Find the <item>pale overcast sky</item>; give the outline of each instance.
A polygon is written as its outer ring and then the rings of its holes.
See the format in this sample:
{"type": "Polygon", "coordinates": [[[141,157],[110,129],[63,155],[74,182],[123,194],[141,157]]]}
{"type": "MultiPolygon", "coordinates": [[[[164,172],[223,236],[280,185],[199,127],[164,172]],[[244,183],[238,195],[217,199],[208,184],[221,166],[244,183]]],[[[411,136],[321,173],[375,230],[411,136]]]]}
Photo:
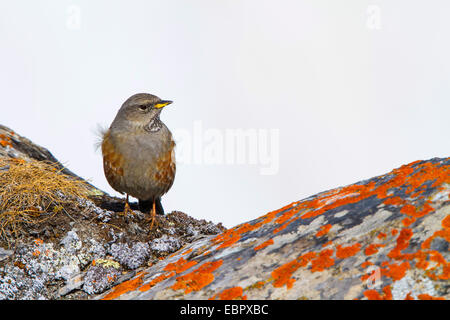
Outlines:
{"type": "Polygon", "coordinates": [[[256,218],[270,211],[319,192],[375,176],[415,160],[449,156],[450,119],[450,1],[316,0],[269,1],[261,0],[225,1],[220,0],[154,1],[22,0],[0,2],[0,67],[1,123],[47,148],[73,171],[112,195],[117,195],[108,184],[103,174],[101,154],[94,149],[96,125],[109,126],[121,104],[134,93],[147,92],[175,101],[163,111],[161,118],[177,137],[179,162],[174,186],[162,200],[166,211],[181,210],[195,217],[223,223],[228,227],[256,218]],[[244,146],[234,143],[237,136],[248,142],[244,146]]]}

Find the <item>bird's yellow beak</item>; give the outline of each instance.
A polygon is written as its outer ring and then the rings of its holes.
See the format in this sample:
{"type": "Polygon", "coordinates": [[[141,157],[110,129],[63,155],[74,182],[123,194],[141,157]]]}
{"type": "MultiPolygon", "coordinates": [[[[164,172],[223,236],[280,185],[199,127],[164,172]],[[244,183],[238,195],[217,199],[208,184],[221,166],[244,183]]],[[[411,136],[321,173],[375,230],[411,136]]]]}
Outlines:
{"type": "Polygon", "coordinates": [[[160,109],[158,108],[162,108],[172,103],[172,101],[166,100],[161,100],[161,101],[156,104],[155,103],[155,108],[160,109]]]}

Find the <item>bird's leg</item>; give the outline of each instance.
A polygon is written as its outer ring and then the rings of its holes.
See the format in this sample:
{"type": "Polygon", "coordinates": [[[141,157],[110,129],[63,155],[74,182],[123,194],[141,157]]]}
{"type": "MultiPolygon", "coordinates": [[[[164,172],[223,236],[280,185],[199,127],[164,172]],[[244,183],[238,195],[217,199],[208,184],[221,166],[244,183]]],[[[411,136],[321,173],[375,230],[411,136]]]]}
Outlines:
{"type": "Polygon", "coordinates": [[[155,224],[155,221],[157,225],[156,216],[156,214],[155,199],[153,199],[153,203],[151,213],[151,221],[150,230],[152,230],[154,222],[155,224]]]}
{"type": "Polygon", "coordinates": [[[133,212],[130,207],[129,204],[129,196],[130,195],[126,194],[126,201],[123,214],[126,215],[128,213],[134,214],[133,213],[133,212]]]}

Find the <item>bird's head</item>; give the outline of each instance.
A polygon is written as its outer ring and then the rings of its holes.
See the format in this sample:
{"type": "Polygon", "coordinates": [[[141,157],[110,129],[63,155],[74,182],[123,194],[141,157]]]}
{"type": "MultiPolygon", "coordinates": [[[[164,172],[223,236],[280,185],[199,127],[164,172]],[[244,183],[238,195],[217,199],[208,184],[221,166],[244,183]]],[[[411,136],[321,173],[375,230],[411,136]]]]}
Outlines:
{"type": "Polygon", "coordinates": [[[159,125],[159,116],[162,109],[173,102],[168,100],[163,100],[156,96],[146,93],[139,93],[132,96],[125,101],[119,111],[113,123],[120,126],[124,125],[128,126],[141,127],[151,131],[152,126],[159,125]]]}

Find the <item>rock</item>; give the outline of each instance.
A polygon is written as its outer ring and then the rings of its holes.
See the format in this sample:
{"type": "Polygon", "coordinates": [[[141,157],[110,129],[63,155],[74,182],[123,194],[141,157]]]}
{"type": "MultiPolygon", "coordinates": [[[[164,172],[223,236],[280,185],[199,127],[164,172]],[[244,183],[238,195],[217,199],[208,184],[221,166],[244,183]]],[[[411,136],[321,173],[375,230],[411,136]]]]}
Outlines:
{"type": "MultiPolygon", "coordinates": [[[[13,233],[2,233],[0,237],[0,300],[5,299],[448,299],[450,274],[449,250],[450,232],[450,158],[434,159],[410,163],[381,176],[331,190],[294,202],[261,217],[226,230],[222,225],[195,219],[177,210],[158,218],[158,228],[149,231],[149,214],[137,211],[123,216],[124,199],[115,198],[92,186],[92,196],[87,199],[75,198],[68,207],[56,202],[50,213],[38,208],[43,214],[35,222],[22,225],[13,240],[13,233]]],[[[29,162],[46,160],[54,163],[66,174],[77,177],[56,160],[49,151],[20,136],[8,128],[0,125],[0,157],[19,158],[29,162]]],[[[14,161],[4,161],[0,173],[10,172],[14,161]]],[[[131,208],[136,211],[138,205],[132,202],[131,208]]],[[[54,199],[64,199],[65,195],[61,194],[54,199]]]]}
{"type": "Polygon", "coordinates": [[[109,288],[113,285],[115,280],[121,275],[121,269],[120,264],[112,260],[104,259],[96,259],[85,275],[83,289],[86,293],[91,294],[99,293],[104,291],[109,288]]]}
{"type": "Polygon", "coordinates": [[[254,220],[239,225],[217,235],[203,236],[172,254],[148,267],[137,269],[135,274],[94,299],[446,299],[450,298],[450,254],[448,250],[450,238],[450,158],[435,158],[427,161],[417,161],[393,170],[387,174],[346,186],[323,192],[308,198],[294,202],[254,220]]]}
{"type": "Polygon", "coordinates": [[[82,243],[80,240],[79,236],[77,235],[76,230],[72,230],[67,233],[66,237],[61,240],[60,244],[62,244],[67,252],[71,254],[73,254],[77,252],[77,251],[81,249],[82,243]]]}
{"type": "MultiPolygon", "coordinates": [[[[0,299],[87,299],[92,295],[101,293],[118,283],[129,279],[136,274],[133,270],[159,260],[198,238],[225,230],[222,225],[195,219],[179,211],[157,217],[159,227],[149,230],[150,214],[137,211],[123,216],[124,199],[112,197],[91,185],[88,198],[72,194],[68,195],[58,189],[52,193],[52,206],[33,207],[33,220],[26,220],[26,224],[19,220],[7,231],[4,226],[5,220],[14,215],[20,216],[21,211],[11,211],[5,216],[0,208],[0,223],[2,227],[0,231],[0,299]]],[[[39,168],[40,161],[52,162],[58,170],[38,171],[34,175],[60,179],[59,168],[63,174],[69,175],[69,184],[75,178],[83,180],[73,174],[54,158],[48,150],[38,146],[9,129],[0,125],[0,175],[17,172],[11,169],[20,168],[26,173],[20,176],[30,177],[27,167],[39,168]]],[[[7,182],[0,186],[0,191],[10,190],[10,186],[7,182]]],[[[137,203],[130,203],[131,209],[137,209],[137,203]]],[[[26,184],[29,180],[25,179],[20,181],[26,184]]],[[[30,209],[25,204],[23,210],[30,209]]],[[[15,180],[10,178],[1,181],[15,180]]]]}
{"type": "Polygon", "coordinates": [[[0,261],[1,261],[6,259],[13,254],[13,251],[11,250],[7,250],[3,248],[0,247],[0,261]]]}
{"type": "Polygon", "coordinates": [[[182,244],[179,239],[176,238],[171,236],[164,235],[161,237],[153,240],[150,244],[150,248],[155,251],[160,252],[171,251],[175,251],[182,247],[182,244]]]}
{"type": "Polygon", "coordinates": [[[149,244],[141,242],[136,242],[131,245],[124,243],[113,243],[110,248],[109,252],[113,258],[117,260],[121,264],[132,270],[137,268],[143,264],[150,255],[149,248],[149,244]]]}
{"type": "Polygon", "coordinates": [[[83,275],[79,273],[70,278],[66,283],[66,285],[58,290],[58,296],[64,296],[76,289],[79,289],[84,283],[83,275]]]}

